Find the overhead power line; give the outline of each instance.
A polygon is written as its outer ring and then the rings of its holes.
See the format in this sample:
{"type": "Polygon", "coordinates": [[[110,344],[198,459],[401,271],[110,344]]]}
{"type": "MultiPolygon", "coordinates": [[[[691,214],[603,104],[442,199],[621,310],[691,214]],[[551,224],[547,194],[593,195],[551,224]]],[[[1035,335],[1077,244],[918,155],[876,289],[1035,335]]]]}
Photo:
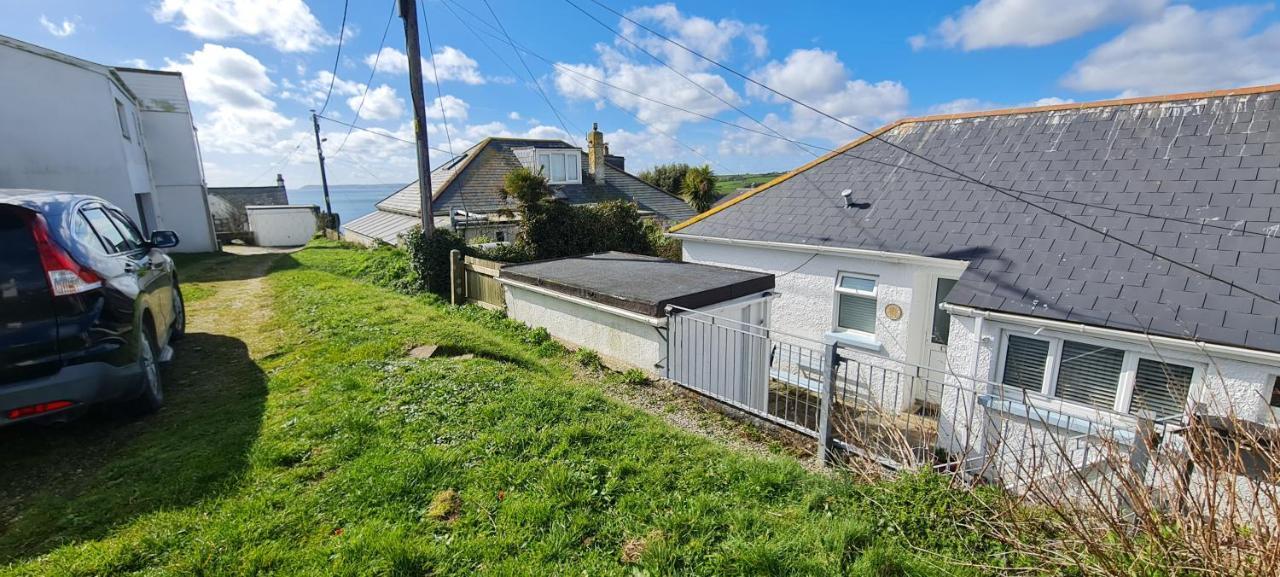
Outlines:
{"type": "Polygon", "coordinates": [[[419,9],[422,14],[424,31],[428,42],[428,48],[431,55],[431,65],[434,83],[437,89],[437,100],[440,109],[443,129],[444,129],[448,146],[451,154],[453,154],[453,147],[448,124],[448,120],[443,99],[443,94],[441,86],[429,24],[425,11],[425,6],[419,3],[419,9]]]}
{"type": "Polygon", "coordinates": [[[1106,230],[1097,228],[1074,218],[1022,198],[1021,193],[1016,193],[988,183],[883,138],[878,134],[866,130],[773,88],[654,30],[597,0],[590,1],[640,28],[723,70],[795,104],[865,135],[868,139],[880,142],[948,172],[954,173],[962,179],[1018,201],[1083,229],[1091,231],[1107,239],[1121,244],[1182,269],[1205,277],[1268,302],[1280,305],[1280,301],[1254,290],[1164,255],[1156,251],[1118,237],[1106,230]]]}
{"type": "Polygon", "coordinates": [[[525,61],[519,49],[515,48],[516,44],[490,4],[488,0],[484,0],[484,4],[494,19],[498,27],[506,37],[509,44],[511,44],[514,52],[541,96],[561,125],[562,128],[575,146],[577,146],[577,140],[574,134],[576,133],[570,131],[564,119],[558,110],[552,102],[525,61]]]}
{"type": "Polygon", "coordinates": [[[342,48],[345,36],[345,26],[347,19],[349,4],[349,0],[344,0],[343,15],[334,62],[331,74],[331,78],[324,102],[319,112],[322,113],[326,110],[331,97],[336,78],[337,71],[341,56],[342,48]]]}
{"type": "MultiPolygon", "coordinates": [[[[673,135],[657,128],[606,95],[574,79],[575,83],[587,90],[597,97],[604,100],[617,109],[629,115],[640,124],[669,139],[692,153],[711,165],[719,165],[720,163],[713,161],[695,148],[681,141],[673,135]]],[[[517,75],[513,68],[503,60],[481,34],[454,10],[448,0],[442,3],[459,22],[471,32],[473,36],[503,63],[513,75],[517,75]]],[[[487,22],[481,20],[463,6],[458,7],[465,10],[483,24],[490,26],[487,22]]],[[[495,33],[490,35],[505,43],[505,39],[498,37],[495,33]]],[[[530,52],[532,56],[545,61],[541,56],[530,52]]],[[[519,48],[528,51],[523,46],[519,48]]]]}
{"type": "MultiPolygon", "coordinates": [[[[409,144],[416,145],[414,141],[398,137],[394,135],[355,125],[351,123],[320,115],[316,115],[321,119],[368,133],[376,135],[393,140],[409,144]]],[[[432,150],[451,155],[450,151],[434,147],[428,147],[432,150]]]]}
{"type": "MultiPolygon", "coordinates": [[[[769,127],[769,132],[736,123],[657,99],[584,73],[551,60],[519,43],[512,44],[496,33],[484,31],[487,35],[514,47],[560,71],[576,76],[645,101],[742,131],[782,141],[801,147],[880,165],[895,169],[956,181],[969,182],[956,176],[860,155],[850,150],[844,150],[788,137],[769,127]]],[[[1079,201],[1004,187],[999,187],[1011,193],[1037,197],[1054,202],[1078,205],[1099,210],[1163,220],[1228,231],[1261,236],[1273,236],[1266,232],[1251,230],[1245,226],[1235,227],[1201,220],[1160,215],[1079,201]]],[[[477,31],[451,8],[452,0],[445,0],[444,4],[457,19],[479,38],[477,31]]],[[[462,5],[456,6],[488,27],[493,27],[462,5]]],[[[617,103],[604,97],[611,104],[629,114],[634,115],[617,103]]],[[[492,48],[480,38],[481,42],[492,52],[492,48]]],[[[805,173],[801,172],[799,176],[806,179],[805,173]]],[[[649,125],[637,117],[637,121],[649,125]]]]}
{"type": "MultiPolygon", "coordinates": [[[[398,0],[391,0],[391,9],[382,36],[379,47],[376,51],[369,75],[356,110],[352,124],[358,123],[366,98],[374,77],[377,71],[381,55],[386,43],[386,39],[388,34],[390,25],[394,18],[398,0]]],[[[343,139],[333,156],[337,156],[343,149],[352,132],[353,128],[349,127],[343,139]]]]}
{"type": "Polygon", "coordinates": [[[295,147],[281,157],[251,179],[247,181],[246,186],[253,186],[259,179],[273,171],[275,169],[287,165],[292,156],[298,152],[306,141],[306,136],[299,139],[295,147]]]}

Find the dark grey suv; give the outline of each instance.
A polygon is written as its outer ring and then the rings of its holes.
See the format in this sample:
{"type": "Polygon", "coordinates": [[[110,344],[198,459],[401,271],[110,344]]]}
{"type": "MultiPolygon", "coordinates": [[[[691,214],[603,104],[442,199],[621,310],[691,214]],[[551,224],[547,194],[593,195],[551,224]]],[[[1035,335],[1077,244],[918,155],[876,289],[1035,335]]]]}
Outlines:
{"type": "Polygon", "coordinates": [[[161,250],[178,245],[176,233],[156,230],[146,239],[125,213],[103,199],[92,196],[45,191],[0,189],[0,426],[24,420],[65,416],[94,403],[119,400],[140,413],[158,409],[164,400],[158,364],[173,354],[168,343],[181,337],[185,328],[185,312],[173,261],[161,250]]]}

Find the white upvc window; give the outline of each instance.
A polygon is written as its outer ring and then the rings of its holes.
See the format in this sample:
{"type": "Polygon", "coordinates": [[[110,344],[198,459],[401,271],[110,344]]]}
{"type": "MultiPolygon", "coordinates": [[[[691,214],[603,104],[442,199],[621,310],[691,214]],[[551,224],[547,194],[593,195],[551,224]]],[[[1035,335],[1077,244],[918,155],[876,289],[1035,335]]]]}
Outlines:
{"type": "Polygon", "coordinates": [[[1152,411],[1157,418],[1173,417],[1184,413],[1193,384],[1202,372],[1195,364],[1166,359],[1143,352],[1116,347],[1111,343],[1076,337],[1044,336],[1016,331],[1006,331],[1002,338],[997,380],[1006,387],[1023,389],[1072,404],[1136,415],[1143,411],[1152,411]]]}
{"type": "Polygon", "coordinates": [[[878,307],[878,280],[875,276],[844,272],[838,274],[835,290],[834,324],[837,330],[875,337],[876,329],[876,318],[878,307]]]}
{"type": "Polygon", "coordinates": [[[536,151],[537,164],[540,172],[547,180],[549,184],[562,184],[581,183],[581,170],[580,166],[581,154],[577,149],[551,150],[541,149],[536,151]]]}

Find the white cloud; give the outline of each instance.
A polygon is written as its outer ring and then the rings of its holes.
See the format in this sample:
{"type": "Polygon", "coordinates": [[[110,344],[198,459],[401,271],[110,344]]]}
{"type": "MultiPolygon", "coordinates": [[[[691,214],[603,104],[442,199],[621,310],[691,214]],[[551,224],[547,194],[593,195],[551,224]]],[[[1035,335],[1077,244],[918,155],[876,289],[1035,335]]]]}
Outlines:
{"type": "Polygon", "coordinates": [[[364,63],[371,68],[376,68],[377,72],[402,74],[407,72],[408,68],[406,54],[392,47],[383,47],[378,53],[370,54],[364,58],[364,63]]]}
{"type": "MultiPolygon", "coordinates": [[[[432,67],[432,60],[424,58],[421,63],[424,82],[434,83],[433,70],[438,71],[441,82],[456,81],[472,85],[484,84],[487,80],[479,71],[478,63],[461,50],[450,46],[444,46],[433,54],[435,68],[432,67]]],[[[377,53],[366,55],[363,61],[367,66],[376,67],[377,73],[408,74],[408,60],[406,54],[392,47],[384,47],[377,53]]]]}
{"type": "Polygon", "coordinates": [[[1254,26],[1269,6],[1238,6],[1202,11],[1183,5],[1168,7],[1159,18],[1132,26],[1117,37],[1096,48],[1077,64],[1063,81],[1067,87],[1079,90],[1115,90],[1130,95],[1224,88],[1280,82],[1280,24],[1273,24],[1253,34],[1254,26]]]}
{"type": "Polygon", "coordinates": [[[262,39],[281,52],[311,52],[322,46],[336,43],[336,38],[325,30],[303,0],[162,0],[152,11],[153,18],[160,23],[176,22],[177,27],[199,38],[217,40],[244,37],[262,39]]]}
{"type": "MultiPolygon", "coordinates": [[[[794,50],[784,61],[771,61],[751,75],[758,81],[847,123],[867,129],[905,115],[909,100],[908,90],[900,82],[887,80],[876,82],[850,78],[851,74],[835,52],[818,49],[794,50]]],[[[790,138],[819,138],[839,143],[857,136],[858,132],[792,102],[790,118],[784,121],[771,113],[764,122],[790,138]]],[[[777,103],[786,103],[790,101],[754,85],[748,85],[748,95],[777,103]]]]}
{"type": "Polygon", "coordinates": [[[77,27],[77,23],[71,19],[63,18],[60,23],[52,21],[42,14],[39,19],[40,24],[52,35],[58,37],[67,37],[73,35],[76,31],[77,27]]]}
{"type": "Polygon", "coordinates": [[[469,104],[461,99],[454,96],[446,94],[431,101],[426,107],[426,118],[433,119],[439,120],[444,119],[451,123],[465,122],[469,114],[469,104]]]}
{"type": "Polygon", "coordinates": [[[508,113],[508,119],[510,120],[517,121],[522,119],[521,115],[517,111],[512,111],[508,113]]]}
{"type": "Polygon", "coordinates": [[[363,97],[359,96],[352,96],[348,98],[347,102],[352,111],[359,110],[362,118],[373,120],[384,120],[400,118],[405,113],[405,103],[403,99],[398,97],[396,91],[390,86],[385,84],[368,90],[363,97]]]}
{"type": "MultiPolygon", "coordinates": [[[[618,22],[620,33],[636,45],[617,37],[612,44],[597,44],[595,48],[598,58],[596,62],[559,63],[553,77],[558,92],[569,99],[594,102],[597,110],[604,109],[610,102],[632,113],[647,125],[664,132],[670,132],[687,123],[704,121],[699,115],[713,116],[743,103],[743,99],[724,78],[711,69],[712,64],[694,56],[625,19],[618,22]],[[658,58],[691,79],[693,83],[659,63],[655,63],[635,45],[658,58]],[[687,109],[693,114],[683,113],[672,107],[687,109]],[[598,80],[617,87],[605,86],[598,80]]],[[[763,26],[732,19],[713,20],[680,12],[673,3],[665,3],[628,10],[627,17],[715,60],[730,61],[741,55],[761,59],[769,52],[763,26]]]]}
{"type": "Polygon", "coordinates": [[[957,15],[945,18],[930,34],[913,36],[907,39],[913,49],[919,50],[933,44],[961,48],[966,51],[1005,46],[1041,46],[1055,43],[1107,25],[1157,16],[1167,0],[981,0],[976,4],[964,7],[957,15]]]}
{"type": "Polygon", "coordinates": [[[608,45],[596,45],[600,58],[600,65],[560,63],[554,75],[555,86],[560,93],[571,100],[596,101],[598,110],[604,107],[606,98],[621,107],[634,113],[642,122],[665,132],[674,130],[684,123],[702,120],[698,115],[679,112],[670,106],[674,106],[700,114],[710,116],[731,109],[725,102],[737,104],[742,101],[740,97],[721,76],[705,72],[688,72],[684,74],[702,87],[695,86],[674,72],[659,65],[639,64],[608,45]],[[591,79],[602,80],[617,88],[606,86],[591,79]],[[711,96],[708,91],[720,98],[711,96]]]}
{"type": "MultiPolygon", "coordinates": [[[[297,85],[283,78],[280,85],[285,89],[278,93],[280,97],[292,100],[313,108],[321,108],[326,99],[332,100],[334,96],[329,96],[331,85],[333,95],[337,97],[355,97],[357,101],[366,88],[365,84],[336,77],[329,70],[321,70],[316,73],[314,77],[301,80],[297,85]]],[[[328,107],[326,114],[332,116],[338,116],[338,110],[328,107]]]]}
{"type": "Polygon", "coordinates": [[[121,65],[127,67],[146,69],[150,68],[149,63],[145,59],[139,58],[134,58],[121,61],[121,65]]]}
{"type": "Polygon", "coordinates": [[[1010,104],[1000,103],[974,98],[962,98],[930,106],[926,112],[930,115],[960,114],[962,113],[1015,108],[1048,106],[1073,103],[1074,99],[1067,99],[1059,97],[1045,97],[1033,101],[1010,104]]]}
{"type": "Polygon", "coordinates": [[[268,76],[266,67],[254,57],[239,49],[206,43],[201,49],[186,55],[182,61],[167,60],[166,69],[178,71],[183,74],[188,93],[192,101],[213,108],[210,113],[199,116],[201,143],[212,150],[259,153],[269,152],[278,148],[287,137],[286,132],[293,127],[294,121],[275,111],[276,103],[267,96],[276,84],[268,76]]]}
{"type": "MultiPolygon", "coordinates": [[[[745,41],[757,59],[767,55],[768,45],[763,26],[732,19],[711,20],[701,17],[682,14],[672,2],[658,5],[636,8],[626,12],[629,18],[653,28],[660,28],[665,35],[714,60],[720,61],[730,57],[734,40],[741,39],[745,41]]],[[[710,64],[686,51],[640,28],[627,20],[621,20],[618,25],[622,34],[678,69],[684,71],[705,69],[710,64]]],[[[620,38],[614,41],[621,48],[631,50],[630,45],[620,38]]]]}
{"type": "Polygon", "coordinates": [[[433,53],[434,69],[429,62],[424,62],[423,69],[424,80],[431,81],[433,69],[438,74],[440,82],[451,81],[458,81],[465,84],[476,85],[486,83],[484,79],[479,72],[477,62],[458,49],[448,46],[443,46],[440,51],[433,53]]]}

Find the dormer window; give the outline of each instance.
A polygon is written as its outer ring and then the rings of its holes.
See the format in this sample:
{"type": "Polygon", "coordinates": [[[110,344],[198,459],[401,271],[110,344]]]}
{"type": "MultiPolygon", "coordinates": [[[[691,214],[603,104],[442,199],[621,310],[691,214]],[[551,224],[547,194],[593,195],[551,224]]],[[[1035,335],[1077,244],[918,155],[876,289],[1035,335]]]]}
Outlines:
{"type": "Polygon", "coordinates": [[[581,183],[581,170],[580,166],[581,154],[577,149],[555,150],[540,149],[536,151],[537,163],[541,174],[547,178],[549,184],[562,184],[581,183]]]}

